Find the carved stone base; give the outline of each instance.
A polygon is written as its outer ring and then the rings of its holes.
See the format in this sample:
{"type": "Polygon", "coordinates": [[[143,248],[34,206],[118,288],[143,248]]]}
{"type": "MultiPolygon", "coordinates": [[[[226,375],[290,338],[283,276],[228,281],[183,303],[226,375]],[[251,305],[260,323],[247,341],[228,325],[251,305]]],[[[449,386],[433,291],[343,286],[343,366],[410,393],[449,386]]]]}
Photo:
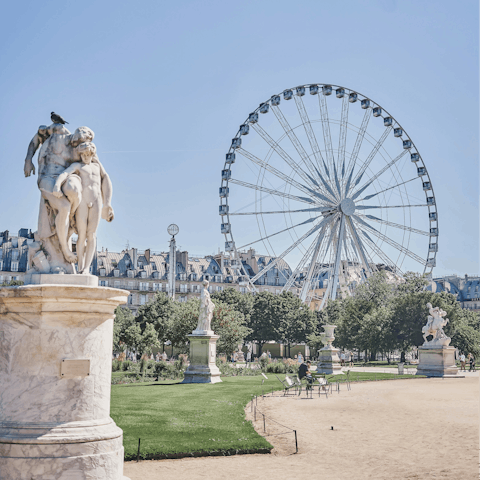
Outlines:
{"type": "Polygon", "coordinates": [[[442,377],[446,375],[457,375],[458,371],[455,361],[455,347],[448,346],[446,347],[431,347],[423,346],[418,348],[419,363],[416,374],[419,375],[425,375],[429,377],[442,377]]]}
{"type": "Polygon", "coordinates": [[[184,374],[184,379],[182,383],[215,383],[222,382],[220,375],[220,371],[216,365],[216,342],[220,336],[206,334],[204,335],[192,334],[188,335],[190,342],[190,364],[184,374]]]}
{"type": "Polygon", "coordinates": [[[93,275],[73,274],[53,274],[31,273],[27,273],[24,277],[24,285],[68,285],[87,286],[98,287],[98,277],[93,275]]]}
{"type": "MultiPolygon", "coordinates": [[[[111,359],[114,309],[128,299],[125,291],[111,288],[68,285],[34,285],[0,288],[0,479],[5,480],[124,480],[122,432],[110,417],[111,359]]],[[[66,278],[71,277],[89,277],[80,275],[40,275],[44,277],[66,278]]]]}
{"type": "Polygon", "coordinates": [[[319,351],[319,355],[317,367],[317,373],[322,373],[326,374],[339,373],[341,372],[341,368],[339,354],[338,356],[339,349],[333,347],[329,348],[324,347],[319,351]]]}

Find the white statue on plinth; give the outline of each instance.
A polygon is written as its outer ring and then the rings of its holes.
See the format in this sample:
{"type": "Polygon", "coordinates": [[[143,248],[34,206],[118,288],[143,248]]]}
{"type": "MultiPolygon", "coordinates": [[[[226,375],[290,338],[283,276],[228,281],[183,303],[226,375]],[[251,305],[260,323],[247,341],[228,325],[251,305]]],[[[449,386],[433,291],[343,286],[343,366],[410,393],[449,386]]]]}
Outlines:
{"type": "Polygon", "coordinates": [[[201,302],[199,315],[199,319],[197,327],[193,332],[193,334],[211,334],[211,322],[215,305],[211,300],[210,295],[208,291],[209,282],[205,279],[203,282],[203,289],[201,293],[201,302]]]}
{"type": "Polygon", "coordinates": [[[449,322],[449,318],[444,318],[447,313],[439,307],[432,308],[431,303],[427,303],[430,315],[428,316],[427,323],[422,329],[423,337],[425,341],[423,345],[432,347],[441,346],[448,346],[451,340],[444,332],[443,327],[449,322]],[[433,336],[432,340],[428,342],[427,338],[430,334],[433,336]]]}
{"type": "Polygon", "coordinates": [[[112,186],[110,179],[99,161],[93,144],[94,132],[87,127],[80,127],[72,135],[65,126],[62,117],[52,114],[53,125],[40,127],[30,143],[25,161],[24,173],[26,177],[36,173],[33,158],[36,151],[40,149],[38,160],[38,187],[41,192],[38,226],[32,251],[29,255],[29,266],[37,273],[61,273],[76,274],[74,266],[78,259],[79,273],[88,273],[95,246],[95,239],[99,216],[109,221],[113,220],[113,210],[111,206],[112,186]],[[78,232],[77,255],[71,250],[71,235],[78,232]],[[72,164],[78,166],[75,170],[69,169],[72,164]],[[55,185],[61,175],[63,181],[55,185]],[[92,175],[88,174],[87,170],[92,170],[92,175]],[[87,167],[88,161],[92,166],[87,167]]]}

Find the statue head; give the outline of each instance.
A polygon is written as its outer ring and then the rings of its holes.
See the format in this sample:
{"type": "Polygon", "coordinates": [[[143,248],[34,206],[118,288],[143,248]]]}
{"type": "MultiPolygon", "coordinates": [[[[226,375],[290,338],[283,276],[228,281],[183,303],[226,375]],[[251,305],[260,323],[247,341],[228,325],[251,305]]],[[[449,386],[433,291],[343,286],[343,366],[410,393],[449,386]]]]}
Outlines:
{"type": "Polygon", "coordinates": [[[426,305],[430,311],[431,308],[432,310],[432,304],[431,303],[427,303],[426,305]]]}
{"type": "Polygon", "coordinates": [[[93,141],[94,136],[94,132],[89,128],[85,126],[83,126],[76,129],[70,141],[72,146],[75,147],[82,143],[89,142],[93,141]]]}
{"type": "Polygon", "coordinates": [[[209,284],[209,281],[207,280],[203,280],[202,285],[203,283],[204,288],[208,288],[209,284]]]}
{"type": "Polygon", "coordinates": [[[92,158],[96,156],[96,148],[94,144],[90,142],[84,142],[86,143],[82,143],[75,147],[75,151],[77,152],[83,163],[90,164],[92,160],[92,158]]]}

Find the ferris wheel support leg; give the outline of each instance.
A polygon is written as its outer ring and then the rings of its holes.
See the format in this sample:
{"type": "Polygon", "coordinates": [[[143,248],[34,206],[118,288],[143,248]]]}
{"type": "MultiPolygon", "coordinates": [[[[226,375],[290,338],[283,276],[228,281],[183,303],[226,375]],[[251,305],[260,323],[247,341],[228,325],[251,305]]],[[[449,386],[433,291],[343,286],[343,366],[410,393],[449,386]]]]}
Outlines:
{"type": "Polygon", "coordinates": [[[353,227],[352,223],[350,218],[347,218],[347,224],[350,231],[356,247],[360,257],[360,259],[364,267],[366,276],[371,276],[372,272],[368,262],[360,240],[356,231],[353,227]]]}
{"type": "Polygon", "coordinates": [[[323,226],[319,236],[317,242],[313,255],[311,258],[311,262],[309,268],[301,293],[300,298],[302,302],[304,302],[310,289],[311,279],[312,281],[312,275],[316,264],[320,249],[325,233],[328,223],[323,226]]]}
{"type": "Polygon", "coordinates": [[[334,301],[336,299],[337,291],[337,286],[339,275],[339,268],[341,257],[341,252],[343,236],[345,235],[345,215],[342,215],[340,222],[338,238],[337,239],[335,257],[334,272],[331,293],[331,297],[334,301]]]}

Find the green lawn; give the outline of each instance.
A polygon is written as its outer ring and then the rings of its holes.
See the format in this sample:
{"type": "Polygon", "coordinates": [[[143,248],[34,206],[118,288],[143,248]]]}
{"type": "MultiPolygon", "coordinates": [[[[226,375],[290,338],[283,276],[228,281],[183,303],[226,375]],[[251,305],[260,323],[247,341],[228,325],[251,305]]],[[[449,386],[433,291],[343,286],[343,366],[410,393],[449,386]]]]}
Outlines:
{"type": "MultiPolygon", "coordinates": [[[[222,377],[222,383],[210,385],[201,384],[151,383],[112,386],[111,416],[124,433],[125,460],[136,458],[139,438],[141,438],[141,458],[165,457],[198,452],[219,452],[233,453],[246,450],[267,451],[272,448],[266,440],[256,433],[251,423],[245,420],[244,407],[253,396],[262,393],[261,381],[264,377],[222,377]]],[[[283,387],[274,376],[270,375],[269,380],[265,380],[265,391],[283,387]]]]}
{"type": "MultiPolygon", "coordinates": [[[[222,383],[210,385],[198,384],[182,384],[175,382],[129,384],[112,386],[111,416],[124,433],[125,460],[136,459],[139,438],[141,438],[140,459],[190,456],[192,454],[229,454],[243,452],[268,452],[272,447],[265,439],[256,433],[251,423],[245,420],[244,408],[254,395],[262,395],[262,376],[242,377],[222,377],[222,383]]],[[[410,378],[420,378],[409,375],[402,376],[385,373],[351,373],[351,381],[365,381],[410,378]]],[[[273,374],[268,374],[263,388],[266,393],[282,389],[282,385],[273,374]]],[[[345,382],[345,374],[330,378],[345,382]]]]}

